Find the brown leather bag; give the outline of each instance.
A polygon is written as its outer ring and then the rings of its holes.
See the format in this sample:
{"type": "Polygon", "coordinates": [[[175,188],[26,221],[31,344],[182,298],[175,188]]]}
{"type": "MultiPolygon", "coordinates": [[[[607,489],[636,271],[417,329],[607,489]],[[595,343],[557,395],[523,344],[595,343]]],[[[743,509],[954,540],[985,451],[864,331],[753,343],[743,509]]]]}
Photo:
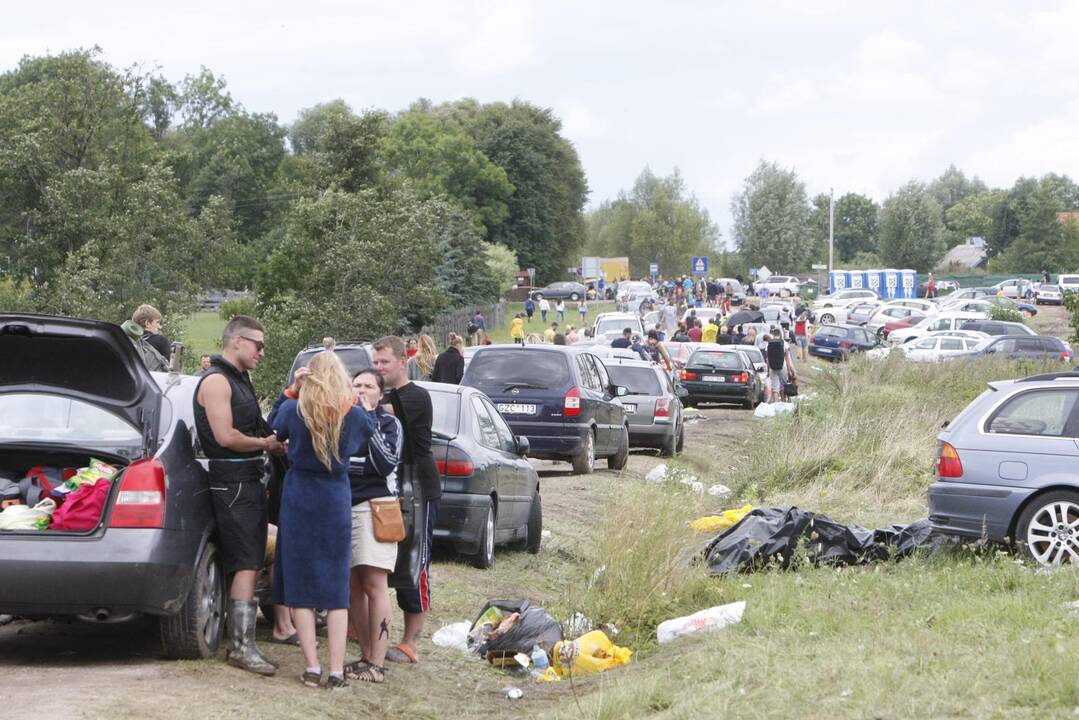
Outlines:
{"type": "Polygon", "coordinates": [[[405,539],[406,535],[401,506],[399,498],[391,499],[373,499],[369,501],[372,519],[374,538],[380,542],[399,542],[405,539]]]}

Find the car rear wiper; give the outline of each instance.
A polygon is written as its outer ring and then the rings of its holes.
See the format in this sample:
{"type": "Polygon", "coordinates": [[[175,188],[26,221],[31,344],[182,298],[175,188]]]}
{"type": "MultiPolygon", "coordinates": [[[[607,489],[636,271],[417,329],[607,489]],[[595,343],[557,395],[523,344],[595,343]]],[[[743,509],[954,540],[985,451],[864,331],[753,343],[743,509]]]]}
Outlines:
{"type": "Polygon", "coordinates": [[[504,389],[507,390],[516,388],[535,389],[548,389],[547,386],[536,385],[528,382],[509,382],[504,385],[504,389]]]}

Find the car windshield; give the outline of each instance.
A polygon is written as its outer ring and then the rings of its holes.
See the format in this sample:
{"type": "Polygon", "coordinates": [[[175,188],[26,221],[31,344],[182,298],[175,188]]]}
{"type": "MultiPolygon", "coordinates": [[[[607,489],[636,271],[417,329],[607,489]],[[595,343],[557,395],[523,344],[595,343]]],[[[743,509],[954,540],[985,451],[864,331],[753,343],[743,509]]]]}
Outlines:
{"type": "Polygon", "coordinates": [[[718,369],[741,369],[742,365],[737,355],[731,352],[695,351],[686,365],[695,366],[701,366],[710,367],[718,369]]]}
{"type": "Polygon", "coordinates": [[[566,357],[561,352],[539,351],[530,352],[517,349],[503,351],[491,350],[477,353],[469,365],[464,379],[466,384],[479,387],[493,387],[508,388],[512,386],[537,389],[557,388],[566,385],[569,380],[569,371],[566,357]]]}
{"type": "MultiPolygon", "coordinates": [[[[343,363],[349,377],[354,377],[358,372],[372,367],[370,357],[366,349],[361,347],[353,347],[351,348],[336,348],[334,352],[343,363]]],[[[291,384],[296,370],[302,367],[307,367],[315,356],[324,350],[320,348],[302,352],[295,360],[289,375],[289,384],[291,384]]]]}
{"type": "Polygon", "coordinates": [[[24,441],[37,442],[54,442],[91,447],[96,446],[118,447],[137,446],[143,442],[140,430],[114,415],[92,404],[64,397],[40,394],[11,394],[0,396],[0,442],[24,441]]]}
{"type": "Polygon", "coordinates": [[[459,415],[460,395],[456,392],[447,392],[434,390],[429,393],[431,397],[433,413],[432,420],[432,432],[454,438],[459,432],[459,415]]]}
{"type": "Polygon", "coordinates": [[[823,337],[846,337],[846,331],[842,328],[835,326],[821,326],[815,333],[815,335],[823,337]]]}
{"type": "Polygon", "coordinates": [[[628,389],[628,393],[632,395],[661,395],[662,391],[655,370],[649,367],[631,367],[611,364],[606,367],[614,385],[624,386],[628,389]]]}
{"type": "Polygon", "coordinates": [[[737,348],[747,355],[752,363],[756,364],[764,362],[763,355],[759,349],[755,347],[741,347],[737,348]]]}
{"type": "Polygon", "coordinates": [[[627,327],[636,332],[641,332],[641,328],[640,321],[636,318],[626,317],[620,318],[612,318],[602,319],[597,323],[595,331],[597,335],[613,332],[620,333],[627,327]]]}
{"type": "Polygon", "coordinates": [[[1059,292],[1059,286],[1055,285],[1042,285],[1040,288],[1041,291],[1059,292]]]}
{"type": "Polygon", "coordinates": [[[996,340],[996,337],[989,337],[979,342],[974,346],[973,350],[978,351],[982,351],[996,340]]]}

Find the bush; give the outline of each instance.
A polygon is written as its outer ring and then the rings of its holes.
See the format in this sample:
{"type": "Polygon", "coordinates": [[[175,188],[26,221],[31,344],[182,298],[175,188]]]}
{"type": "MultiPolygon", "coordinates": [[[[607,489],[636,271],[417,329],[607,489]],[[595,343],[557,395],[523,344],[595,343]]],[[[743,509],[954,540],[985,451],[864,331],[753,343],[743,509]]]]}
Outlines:
{"type": "Polygon", "coordinates": [[[1017,308],[1002,304],[995,304],[990,313],[990,320],[1023,323],[1024,319],[1023,314],[1017,308]]]}
{"type": "Polygon", "coordinates": [[[252,297],[237,297],[222,302],[219,308],[219,314],[221,318],[227,322],[238,315],[256,316],[256,300],[252,297]]]}
{"type": "Polygon", "coordinates": [[[1064,292],[1064,304],[1070,314],[1069,324],[1072,328],[1072,335],[1070,340],[1074,342],[1079,342],[1079,293],[1064,292]]]}

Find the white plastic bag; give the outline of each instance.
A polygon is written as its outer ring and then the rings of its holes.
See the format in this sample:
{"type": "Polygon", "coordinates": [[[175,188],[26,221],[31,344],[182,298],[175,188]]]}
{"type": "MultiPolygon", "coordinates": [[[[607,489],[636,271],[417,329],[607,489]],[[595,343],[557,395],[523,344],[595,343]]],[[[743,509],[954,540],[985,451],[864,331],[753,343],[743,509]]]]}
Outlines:
{"type": "Polygon", "coordinates": [[[690,615],[665,621],[660,624],[657,629],[657,636],[659,644],[666,644],[682,636],[702,632],[716,631],[737,623],[742,620],[746,604],[745,600],[725,605],[713,607],[690,615]]]}
{"type": "Polygon", "coordinates": [[[33,507],[25,505],[13,505],[0,512],[0,530],[36,530],[36,521],[40,518],[50,518],[57,507],[54,499],[46,498],[33,507]]]}
{"type": "Polygon", "coordinates": [[[447,647],[457,649],[463,652],[470,652],[467,643],[468,639],[468,635],[471,625],[468,621],[464,621],[446,625],[435,632],[432,637],[432,642],[441,647],[447,647]]]}
{"type": "Polygon", "coordinates": [[[666,479],[667,469],[666,464],[660,464],[656,466],[646,474],[645,479],[650,482],[654,482],[658,483],[662,482],[666,479]]]}

